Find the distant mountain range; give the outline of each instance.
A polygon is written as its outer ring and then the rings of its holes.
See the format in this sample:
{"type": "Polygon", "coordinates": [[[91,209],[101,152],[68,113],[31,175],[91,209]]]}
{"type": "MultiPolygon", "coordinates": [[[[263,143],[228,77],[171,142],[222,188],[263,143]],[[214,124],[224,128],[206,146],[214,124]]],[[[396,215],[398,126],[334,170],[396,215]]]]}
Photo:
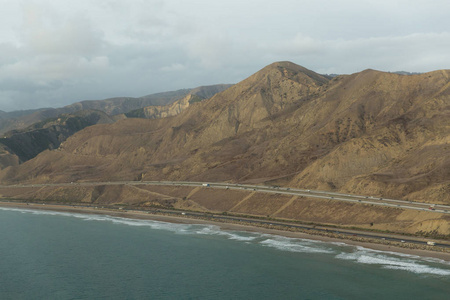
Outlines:
{"type": "Polygon", "coordinates": [[[12,130],[26,128],[34,123],[42,121],[48,118],[55,118],[62,114],[68,114],[77,112],[83,110],[98,110],[112,116],[126,113],[149,106],[161,106],[170,104],[190,94],[197,95],[203,99],[208,98],[230,86],[221,84],[222,85],[205,86],[192,89],[185,89],[174,91],[153,94],[137,98],[127,97],[119,97],[100,100],[88,100],[79,102],[59,108],[44,108],[40,109],[6,112],[0,111],[0,135],[12,130]]]}

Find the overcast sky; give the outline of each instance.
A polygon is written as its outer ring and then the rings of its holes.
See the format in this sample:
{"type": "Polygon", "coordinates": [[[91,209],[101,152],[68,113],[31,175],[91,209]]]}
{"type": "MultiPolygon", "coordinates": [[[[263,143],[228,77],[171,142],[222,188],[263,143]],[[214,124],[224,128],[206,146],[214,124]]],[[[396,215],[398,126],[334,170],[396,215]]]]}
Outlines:
{"type": "Polygon", "coordinates": [[[328,0],[126,0],[0,0],[0,110],[7,111],[43,107],[59,107],[82,100],[103,99],[118,96],[141,96],[153,93],[220,83],[237,83],[272,62],[288,60],[320,73],[350,74],[369,68],[385,71],[425,72],[440,69],[450,69],[450,1],[446,0],[328,0]]]}

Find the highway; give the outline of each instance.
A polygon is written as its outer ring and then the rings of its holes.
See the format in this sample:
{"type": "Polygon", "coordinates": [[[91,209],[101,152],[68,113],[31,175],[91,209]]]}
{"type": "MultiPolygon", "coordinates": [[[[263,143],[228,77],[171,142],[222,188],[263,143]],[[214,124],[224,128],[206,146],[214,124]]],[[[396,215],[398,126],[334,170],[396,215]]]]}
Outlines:
{"type": "Polygon", "coordinates": [[[134,185],[132,186],[147,185],[174,186],[184,186],[199,187],[215,189],[240,190],[276,194],[299,196],[313,198],[326,199],[336,201],[342,201],[356,203],[382,206],[389,207],[425,211],[436,213],[450,214],[450,206],[447,205],[426,203],[376,197],[323,191],[273,186],[253,185],[228,183],[212,182],[172,181],[116,181],[112,182],[77,182],[65,183],[43,184],[29,184],[7,185],[0,185],[0,188],[52,187],[73,186],[86,186],[109,185],[134,185]]]}
{"type": "MultiPolygon", "coordinates": [[[[431,207],[429,203],[413,202],[402,200],[378,198],[367,196],[356,195],[322,191],[299,189],[284,187],[240,184],[208,182],[166,181],[116,181],[114,182],[82,182],[47,184],[30,184],[8,185],[0,185],[0,188],[30,188],[53,187],[95,186],[102,185],[130,185],[135,186],[144,185],[167,186],[177,186],[200,187],[207,189],[241,190],[245,191],[300,196],[364,204],[368,204],[440,213],[450,213],[450,206],[444,205],[435,205],[431,207]]],[[[372,233],[343,229],[332,228],[323,226],[298,224],[278,221],[254,219],[236,216],[209,214],[187,211],[159,210],[163,213],[178,216],[201,218],[207,217],[212,220],[221,221],[229,221],[244,222],[249,224],[280,227],[285,229],[294,228],[304,231],[310,231],[321,232],[329,234],[337,234],[350,237],[357,237],[390,241],[404,243],[410,243],[420,245],[426,245],[427,241],[420,238],[372,233]]],[[[435,246],[450,248],[450,244],[443,241],[437,242],[435,246]]]]}

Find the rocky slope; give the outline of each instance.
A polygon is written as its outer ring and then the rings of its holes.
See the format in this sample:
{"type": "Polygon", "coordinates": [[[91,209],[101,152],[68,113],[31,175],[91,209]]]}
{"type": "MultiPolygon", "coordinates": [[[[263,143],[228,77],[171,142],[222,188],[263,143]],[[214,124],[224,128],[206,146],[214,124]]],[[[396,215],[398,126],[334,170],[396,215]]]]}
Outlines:
{"type": "Polygon", "coordinates": [[[1,171],[0,176],[1,182],[67,182],[81,180],[105,181],[123,179],[231,181],[278,184],[308,188],[344,191],[364,194],[450,204],[450,71],[446,70],[408,76],[369,70],[350,75],[328,78],[289,62],[279,62],[268,66],[250,77],[207,100],[192,104],[178,116],[155,120],[132,119],[121,120],[113,124],[91,126],[75,134],[57,151],[47,151],[19,166],[1,171]]]}
{"type": "Polygon", "coordinates": [[[70,136],[88,126],[99,124],[106,124],[115,122],[115,120],[106,114],[100,111],[90,111],[84,110],[73,114],[63,114],[56,118],[46,120],[32,125],[25,129],[8,132],[0,141],[0,168],[17,165],[33,158],[41,152],[48,149],[56,149],[70,136]]]}
{"type": "Polygon", "coordinates": [[[190,91],[187,95],[180,99],[170,104],[164,105],[154,105],[145,107],[125,113],[125,116],[129,118],[144,118],[148,119],[163,118],[177,115],[186,109],[193,103],[199,102],[209,98],[222,91],[232,86],[233,85],[215,85],[213,86],[199,87],[190,91]]]}

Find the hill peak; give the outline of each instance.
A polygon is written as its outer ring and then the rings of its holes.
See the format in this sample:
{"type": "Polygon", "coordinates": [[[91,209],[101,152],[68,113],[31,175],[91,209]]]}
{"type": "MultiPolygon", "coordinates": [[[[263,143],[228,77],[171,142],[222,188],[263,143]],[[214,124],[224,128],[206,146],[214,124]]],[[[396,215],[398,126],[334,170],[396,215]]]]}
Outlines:
{"type": "Polygon", "coordinates": [[[307,82],[311,83],[313,82],[318,85],[321,85],[326,83],[330,80],[324,76],[317,73],[302,66],[296,64],[289,61],[278,61],[280,62],[275,62],[265,67],[248,78],[250,79],[258,81],[265,77],[274,78],[274,77],[281,78],[287,78],[299,82],[307,83],[307,82]]]}
{"type": "Polygon", "coordinates": [[[288,70],[297,73],[304,73],[306,74],[311,73],[315,73],[315,72],[308,69],[302,66],[301,66],[289,61],[278,61],[280,62],[275,62],[263,68],[261,71],[278,70],[288,70]]]}

